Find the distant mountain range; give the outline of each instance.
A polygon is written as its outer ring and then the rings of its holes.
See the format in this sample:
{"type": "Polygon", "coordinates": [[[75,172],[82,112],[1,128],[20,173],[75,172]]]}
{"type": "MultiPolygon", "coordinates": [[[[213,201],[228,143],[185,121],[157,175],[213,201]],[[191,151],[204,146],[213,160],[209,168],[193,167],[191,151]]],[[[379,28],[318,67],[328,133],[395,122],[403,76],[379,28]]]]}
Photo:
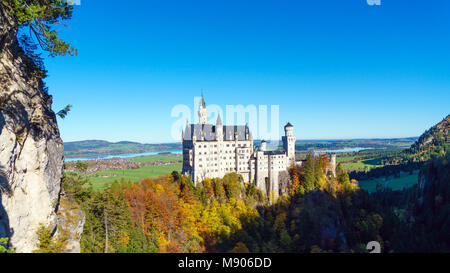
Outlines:
{"type": "Polygon", "coordinates": [[[64,145],[64,152],[66,157],[80,157],[102,155],[113,155],[135,153],[156,152],[160,151],[179,150],[181,149],[181,143],[172,143],[150,144],[144,144],[130,141],[110,142],[102,140],[83,140],[85,141],[65,142],[64,145]]]}
{"type": "MultiPolygon", "coordinates": [[[[162,151],[181,150],[182,146],[181,143],[142,144],[142,143],[128,141],[112,142],[101,140],[83,140],[85,141],[65,142],[64,145],[64,150],[65,156],[69,158],[74,157],[82,157],[104,155],[113,155],[137,153],[156,152],[162,151]]],[[[400,138],[396,139],[365,139],[343,140],[297,140],[296,145],[296,150],[325,149],[336,149],[356,147],[375,148],[409,148],[411,144],[415,142],[418,138],[400,138]]],[[[257,147],[260,144],[261,140],[255,140],[254,142],[257,147]]]]}

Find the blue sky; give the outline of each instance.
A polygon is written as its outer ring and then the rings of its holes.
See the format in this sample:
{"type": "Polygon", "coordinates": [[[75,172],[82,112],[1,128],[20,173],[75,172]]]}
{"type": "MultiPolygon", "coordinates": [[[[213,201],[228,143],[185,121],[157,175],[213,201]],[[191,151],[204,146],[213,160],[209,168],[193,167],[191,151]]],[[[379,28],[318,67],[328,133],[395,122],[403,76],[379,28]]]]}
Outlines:
{"type": "Polygon", "coordinates": [[[174,105],[185,104],[193,109],[193,99],[203,88],[207,104],[232,105],[280,105],[280,123],[292,122],[297,139],[325,139],[402,137],[417,136],[450,113],[450,0],[382,0],[381,6],[368,6],[365,0],[292,0],[232,0],[126,1],[82,0],[80,6],[76,6],[69,30],[63,31],[62,36],[78,48],[79,56],[51,58],[46,61],[49,77],[45,80],[53,97],[54,111],[72,103],[73,109],[65,120],[58,119],[61,135],[64,141],[99,139],[114,141],[128,140],[148,143],[177,141],[171,138],[171,126],[178,119],[170,116],[174,105]]]}

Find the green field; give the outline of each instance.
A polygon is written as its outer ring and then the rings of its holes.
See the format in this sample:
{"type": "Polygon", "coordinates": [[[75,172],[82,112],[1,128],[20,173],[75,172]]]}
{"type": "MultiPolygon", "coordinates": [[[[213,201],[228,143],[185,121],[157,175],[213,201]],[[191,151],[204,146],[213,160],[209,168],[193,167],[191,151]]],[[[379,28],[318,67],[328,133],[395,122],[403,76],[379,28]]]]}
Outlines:
{"type": "Polygon", "coordinates": [[[158,154],[156,155],[142,156],[131,158],[131,161],[138,162],[153,162],[157,161],[164,162],[169,162],[173,161],[182,162],[182,158],[183,157],[172,154],[158,154]]]}
{"type": "Polygon", "coordinates": [[[176,163],[172,163],[167,165],[158,165],[144,166],[137,169],[109,170],[107,170],[96,172],[90,175],[89,180],[92,184],[95,190],[103,189],[104,188],[115,181],[121,181],[122,179],[132,181],[138,181],[144,178],[148,178],[152,179],[161,176],[169,174],[175,171],[181,172],[182,166],[182,160],[180,156],[172,155],[168,155],[162,154],[160,155],[155,155],[136,157],[131,159],[131,161],[140,162],[153,162],[157,161],[162,162],[172,162],[176,161],[176,163]],[[109,177],[101,177],[104,175],[110,175],[114,174],[117,176],[109,177]]]}
{"type": "Polygon", "coordinates": [[[337,163],[341,163],[342,167],[346,170],[350,171],[355,170],[369,170],[378,167],[382,167],[381,156],[377,150],[371,150],[367,151],[348,153],[337,154],[337,163]]]}
{"type": "Polygon", "coordinates": [[[393,190],[400,190],[412,186],[418,182],[418,171],[414,171],[414,172],[411,176],[409,173],[400,175],[401,176],[397,178],[391,177],[387,180],[385,180],[385,177],[375,178],[377,179],[359,181],[359,187],[366,190],[370,192],[376,192],[376,184],[380,184],[384,187],[387,187],[393,190]]]}
{"type": "Polygon", "coordinates": [[[362,170],[369,169],[377,167],[381,167],[383,165],[378,165],[371,162],[369,161],[371,160],[363,160],[365,161],[352,162],[346,163],[342,163],[342,165],[343,169],[348,170],[362,170]]]}

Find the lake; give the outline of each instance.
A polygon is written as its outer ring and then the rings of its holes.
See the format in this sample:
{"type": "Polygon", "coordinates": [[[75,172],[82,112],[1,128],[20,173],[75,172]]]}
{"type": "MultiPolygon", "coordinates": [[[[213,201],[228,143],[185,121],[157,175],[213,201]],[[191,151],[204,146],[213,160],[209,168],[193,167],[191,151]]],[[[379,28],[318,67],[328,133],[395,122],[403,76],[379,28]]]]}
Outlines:
{"type": "Polygon", "coordinates": [[[130,158],[142,156],[155,155],[163,153],[181,154],[183,150],[173,150],[169,151],[159,151],[155,152],[135,153],[126,154],[108,155],[100,155],[81,157],[65,158],[65,162],[81,161],[92,160],[102,159],[121,158],[130,158]]]}
{"type": "MultiPolygon", "coordinates": [[[[142,156],[154,155],[164,153],[182,154],[182,150],[172,150],[170,151],[159,151],[155,152],[137,153],[126,154],[110,155],[101,155],[81,157],[67,158],[65,158],[65,162],[81,161],[101,159],[122,158],[130,158],[142,156]]],[[[315,150],[315,152],[320,153],[333,153],[354,152],[358,152],[362,150],[374,149],[372,148],[367,148],[358,147],[354,148],[347,148],[331,150],[315,150]]]]}
{"type": "Polygon", "coordinates": [[[314,150],[314,152],[319,153],[336,153],[353,152],[359,152],[359,151],[372,149],[374,148],[368,148],[357,147],[353,148],[345,148],[341,149],[327,150],[314,150]]]}

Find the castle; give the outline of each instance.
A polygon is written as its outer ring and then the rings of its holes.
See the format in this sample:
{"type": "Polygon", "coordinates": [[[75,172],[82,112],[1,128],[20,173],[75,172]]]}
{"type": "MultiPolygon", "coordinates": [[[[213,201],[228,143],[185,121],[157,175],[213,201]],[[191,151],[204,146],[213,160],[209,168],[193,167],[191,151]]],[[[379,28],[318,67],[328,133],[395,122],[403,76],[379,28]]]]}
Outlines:
{"type": "Polygon", "coordinates": [[[183,163],[182,173],[188,175],[193,179],[194,183],[201,181],[205,178],[213,178],[222,177],[228,173],[235,172],[243,176],[244,182],[253,182],[267,197],[270,193],[276,198],[283,192],[280,188],[280,180],[292,164],[295,164],[295,144],[296,138],[293,134],[293,125],[288,122],[284,128],[285,134],[282,139],[284,151],[267,151],[267,142],[263,141],[257,150],[254,146],[253,139],[250,131],[248,125],[223,125],[219,114],[215,125],[207,124],[207,114],[206,105],[202,94],[198,112],[199,120],[199,124],[186,124],[186,128],[182,131],[183,163]]]}

